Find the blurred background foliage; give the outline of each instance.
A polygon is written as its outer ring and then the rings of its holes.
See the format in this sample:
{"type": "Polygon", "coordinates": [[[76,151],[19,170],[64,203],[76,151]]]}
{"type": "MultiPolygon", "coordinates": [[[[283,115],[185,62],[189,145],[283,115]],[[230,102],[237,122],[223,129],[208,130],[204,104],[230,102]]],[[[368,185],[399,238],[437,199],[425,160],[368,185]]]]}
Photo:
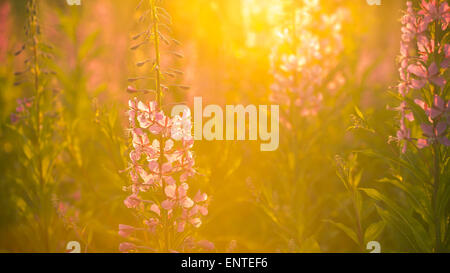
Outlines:
{"type": "MultiPolygon", "coordinates": [[[[396,134],[392,128],[394,113],[385,109],[393,100],[388,94],[389,87],[397,84],[396,59],[399,49],[401,11],[405,1],[384,0],[382,6],[369,6],[365,0],[320,1],[323,13],[345,8],[348,16],[342,27],[344,49],[338,59],[345,82],[338,93],[329,96],[327,87],[323,88],[326,107],[312,120],[301,122],[292,131],[281,126],[279,150],[272,152],[261,152],[257,141],[195,141],[197,176],[196,181],[211,196],[210,213],[200,230],[201,235],[214,243],[217,251],[256,252],[330,252],[367,251],[365,247],[366,239],[354,241],[342,225],[356,229],[359,222],[363,231],[370,229],[369,239],[380,241],[383,251],[413,251],[393,230],[385,229],[372,200],[355,193],[346,183],[369,188],[387,175],[388,169],[383,162],[360,154],[357,160],[349,151],[365,147],[367,141],[383,149],[389,149],[386,136],[396,134]],[[349,129],[356,106],[368,115],[384,137],[365,139],[349,129]],[[344,168],[351,169],[350,176],[338,176],[335,171],[344,168]],[[355,202],[359,210],[356,218],[354,210],[355,202]],[[336,164],[335,155],[340,156],[336,164]]],[[[129,222],[132,217],[123,204],[125,194],[121,189],[129,182],[126,173],[128,148],[126,112],[129,95],[125,92],[132,65],[136,60],[129,52],[131,34],[136,27],[135,1],[83,0],[81,6],[70,6],[64,1],[39,1],[38,14],[42,31],[42,39],[52,46],[53,57],[48,66],[55,72],[50,81],[58,97],[55,108],[57,113],[52,130],[51,144],[59,149],[54,158],[57,163],[51,170],[52,183],[51,196],[26,204],[17,180],[29,179],[27,164],[23,164],[23,146],[11,127],[10,116],[17,106],[16,99],[33,96],[33,91],[25,85],[16,86],[14,73],[22,68],[23,59],[14,55],[25,39],[23,28],[27,17],[25,0],[4,1],[0,2],[0,208],[0,251],[10,252],[31,251],[64,252],[67,241],[80,240],[83,252],[116,252],[121,239],[117,233],[117,224],[129,222]],[[37,236],[34,225],[42,213],[48,218],[46,236],[37,236]]],[[[194,96],[203,96],[203,104],[270,105],[271,85],[274,81],[269,56],[278,39],[273,30],[276,25],[277,1],[221,0],[168,1],[163,4],[172,16],[174,37],[181,41],[185,58],[177,63],[185,73],[184,82],[192,87],[187,93],[174,90],[165,95],[172,102],[185,102],[192,107],[194,96]]]]}

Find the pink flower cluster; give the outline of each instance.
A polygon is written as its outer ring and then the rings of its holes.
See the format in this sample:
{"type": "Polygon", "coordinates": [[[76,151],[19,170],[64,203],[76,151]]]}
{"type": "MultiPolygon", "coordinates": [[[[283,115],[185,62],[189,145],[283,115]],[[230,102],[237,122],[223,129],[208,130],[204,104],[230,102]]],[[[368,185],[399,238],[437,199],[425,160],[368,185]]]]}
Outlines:
{"type": "Polygon", "coordinates": [[[450,141],[446,138],[449,119],[448,101],[445,101],[445,95],[443,91],[447,83],[443,75],[450,65],[450,45],[438,40],[436,32],[446,33],[450,19],[450,9],[447,2],[432,0],[428,1],[422,0],[419,11],[414,10],[412,2],[408,1],[406,13],[402,18],[402,32],[400,52],[400,65],[399,69],[400,79],[398,90],[400,96],[404,99],[396,110],[400,111],[400,127],[396,136],[389,139],[398,142],[402,147],[402,153],[406,152],[408,143],[416,140],[411,135],[411,130],[407,125],[407,121],[411,122],[415,120],[407,101],[412,100],[422,108],[427,116],[429,123],[420,124],[424,138],[417,141],[417,147],[422,148],[438,142],[450,147],[450,141]],[[434,25],[434,34],[431,33],[434,25]]]}
{"type": "Polygon", "coordinates": [[[33,100],[34,99],[28,98],[24,98],[22,99],[18,99],[17,102],[16,112],[11,114],[10,118],[12,123],[14,124],[18,122],[22,119],[29,114],[29,111],[32,106],[33,100]]]}
{"type": "Polygon", "coordinates": [[[59,201],[54,204],[55,205],[57,214],[63,222],[65,226],[73,228],[77,228],[77,223],[78,225],[80,215],[80,211],[73,206],[66,202],[59,201]]]}
{"type": "MultiPolygon", "coordinates": [[[[132,183],[130,187],[125,188],[131,192],[124,202],[128,208],[136,210],[143,218],[144,228],[137,228],[126,225],[119,225],[119,236],[128,237],[136,231],[141,230],[155,234],[159,233],[166,229],[173,229],[180,233],[191,227],[198,228],[202,222],[201,217],[208,215],[208,196],[198,191],[192,199],[188,194],[189,187],[188,178],[195,174],[192,149],[194,142],[191,132],[192,127],[190,112],[185,110],[182,116],[178,115],[172,118],[165,115],[163,111],[158,110],[157,103],[153,101],[146,103],[135,99],[129,101],[129,109],[128,114],[132,139],[132,149],[129,155],[131,163],[128,169],[132,183]]],[[[129,250],[130,243],[123,243],[120,248],[129,250]]]]}
{"type": "Polygon", "coordinates": [[[295,25],[293,24],[277,31],[279,43],[273,49],[271,56],[272,73],[276,82],[271,86],[272,91],[271,100],[281,105],[289,106],[287,112],[294,108],[302,116],[316,116],[321,107],[324,97],[318,88],[323,87],[328,88],[330,92],[334,92],[346,82],[342,74],[330,75],[331,71],[338,65],[339,56],[343,50],[343,41],[341,32],[342,24],[347,15],[345,10],[339,10],[330,15],[321,14],[318,1],[304,1],[300,7],[296,7],[295,20],[287,20],[288,22],[295,21],[295,25]]]}

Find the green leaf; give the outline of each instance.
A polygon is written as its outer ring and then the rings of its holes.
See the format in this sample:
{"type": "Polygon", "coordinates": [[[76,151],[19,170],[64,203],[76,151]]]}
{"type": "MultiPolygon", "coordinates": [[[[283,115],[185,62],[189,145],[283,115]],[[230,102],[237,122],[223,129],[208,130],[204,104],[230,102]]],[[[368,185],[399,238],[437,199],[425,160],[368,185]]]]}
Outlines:
{"type": "Polygon", "coordinates": [[[358,172],[352,179],[352,181],[354,188],[358,188],[358,186],[360,183],[363,171],[362,170],[358,172]]]}
{"type": "Polygon", "coordinates": [[[358,245],[360,244],[359,242],[356,234],[352,229],[341,223],[335,222],[331,220],[327,220],[325,221],[335,226],[341,230],[349,237],[358,245]]]}
{"type": "Polygon", "coordinates": [[[416,167],[412,166],[407,162],[403,160],[396,157],[392,157],[387,155],[384,155],[375,151],[371,150],[360,150],[358,151],[354,151],[356,152],[364,154],[368,156],[376,157],[388,162],[394,164],[394,166],[399,166],[404,168],[411,174],[419,181],[424,184],[429,184],[429,182],[427,182],[427,175],[422,172],[416,167]]]}
{"type": "Polygon", "coordinates": [[[378,221],[380,222],[373,223],[367,228],[364,235],[364,239],[365,243],[376,240],[379,235],[380,235],[384,228],[386,223],[385,221],[378,221]]]}
{"type": "Polygon", "coordinates": [[[427,207],[425,199],[427,198],[426,194],[421,188],[411,184],[407,183],[399,176],[397,179],[384,178],[378,181],[381,183],[388,183],[399,189],[405,193],[410,200],[410,202],[417,213],[421,215],[424,221],[431,222],[433,218],[430,212],[427,207]]]}
{"type": "Polygon", "coordinates": [[[386,220],[394,226],[400,231],[406,234],[409,239],[409,242],[422,252],[430,251],[431,247],[430,242],[432,242],[422,224],[412,217],[410,212],[402,208],[390,199],[376,190],[375,189],[361,188],[360,190],[364,191],[368,196],[377,201],[384,203],[388,208],[388,214],[385,215],[386,220]]]}
{"type": "Polygon", "coordinates": [[[29,145],[24,145],[23,147],[23,151],[27,159],[31,160],[34,157],[31,149],[29,145]]]}
{"type": "MultiPolygon", "coordinates": [[[[401,234],[406,240],[409,245],[411,245],[415,252],[421,252],[421,248],[420,247],[414,239],[410,232],[409,232],[407,228],[406,229],[402,227],[402,223],[399,222],[398,218],[393,217],[393,215],[386,210],[381,208],[378,206],[376,206],[377,211],[381,218],[385,221],[397,231],[398,231],[400,236],[401,234]]],[[[398,237],[401,238],[401,236],[398,237]]]]}
{"type": "Polygon", "coordinates": [[[356,113],[360,119],[361,118],[363,120],[365,120],[364,116],[360,110],[356,105],[354,108],[356,113]]]}

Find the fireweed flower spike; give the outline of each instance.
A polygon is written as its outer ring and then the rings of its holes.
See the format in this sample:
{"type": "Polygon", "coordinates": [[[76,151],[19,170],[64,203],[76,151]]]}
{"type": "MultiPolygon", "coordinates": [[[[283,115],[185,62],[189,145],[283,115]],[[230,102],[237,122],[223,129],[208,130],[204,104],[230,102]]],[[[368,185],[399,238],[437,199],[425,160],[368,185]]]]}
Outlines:
{"type": "MultiPolygon", "coordinates": [[[[341,74],[331,75],[332,70],[337,68],[339,57],[343,50],[343,42],[341,30],[345,15],[345,10],[338,10],[334,14],[315,16],[320,10],[319,1],[298,1],[301,3],[290,3],[286,0],[286,9],[292,18],[286,21],[286,26],[277,29],[278,42],[273,49],[270,57],[271,63],[271,71],[274,77],[274,82],[271,87],[271,100],[275,103],[285,106],[285,113],[289,117],[298,113],[302,117],[316,116],[322,105],[325,96],[317,90],[325,83],[332,93],[342,86],[345,80],[341,74]],[[333,35],[321,35],[316,33],[333,33],[333,35]],[[318,20],[312,19],[318,17],[318,20]],[[288,5],[296,5],[291,7],[288,5]]],[[[284,123],[289,127],[288,121],[283,117],[284,123]]]]}
{"type": "MultiPolygon", "coordinates": [[[[413,87],[410,71],[408,69],[408,64],[412,58],[410,54],[414,39],[417,37],[418,33],[417,18],[411,2],[407,2],[407,10],[401,21],[403,25],[400,46],[400,56],[399,60],[400,64],[399,70],[400,80],[398,87],[399,94],[404,98],[410,91],[413,87]]],[[[413,121],[414,117],[410,113],[406,116],[406,111],[407,105],[406,101],[402,101],[400,105],[396,110],[399,110],[400,116],[400,127],[396,134],[396,137],[391,136],[388,141],[389,143],[394,141],[399,143],[402,148],[402,153],[406,153],[408,141],[411,141],[411,132],[406,124],[406,120],[413,121]]]]}
{"type": "Polygon", "coordinates": [[[22,86],[22,94],[28,94],[32,97],[18,99],[16,111],[11,115],[12,130],[19,136],[17,139],[16,152],[21,155],[14,164],[14,169],[10,175],[21,189],[16,197],[23,200],[26,205],[21,209],[24,217],[30,217],[24,223],[31,223],[20,228],[27,234],[33,234],[33,239],[39,244],[39,252],[55,251],[54,244],[55,225],[60,219],[64,224],[73,225],[76,219],[77,213],[63,203],[58,201],[58,184],[61,180],[56,169],[60,163],[58,158],[61,152],[61,146],[54,143],[63,142],[62,123],[58,122],[57,118],[60,114],[58,92],[54,92],[57,82],[56,78],[48,77],[55,73],[51,68],[56,66],[53,62],[52,46],[46,42],[46,37],[42,31],[45,27],[41,24],[40,1],[32,0],[26,0],[26,9],[25,32],[23,43],[14,54],[17,58],[23,57],[19,67],[20,71],[14,73],[15,81],[14,86],[22,86]],[[28,181],[25,188],[20,181],[28,181]]]}
{"type": "Polygon", "coordinates": [[[448,160],[446,149],[450,144],[448,136],[449,129],[448,90],[447,71],[449,64],[449,46],[447,40],[449,17],[449,7],[447,1],[428,0],[422,0],[417,10],[411,1],[407,1],[407,10],[402,19],[402,32],[399,63],[400,81],[398,89],[402,104],[397,109],[400,114],[399,128],[395,137],[390,137],[389,141],[396,140],[400,146],[402,153],[407,153],[407,145],[413,145],[422,150],[417,158],[431,163],[428,171],[432,185],[430,196],[431,223],[434,241],[432,250],[436,252],[443,251],[445,229],[441,230],[447,218],[440,210],[440,193],[445,186],[442,184],[444,175],[441,169],[448,160]]]}
{"type": "Polygon", "coordinates": [[[401,21],[403,25],[400,49],[399,67],[400,81],[398,88],[399,95],[404,99],[396,110],[400,112],[400,127],[395,138],[391,136],[389,141],[396,141],[401,145],[403,154],[407,149],[407,144],[417,140],[417,148],[423,148],[435,143],[450,146],[447,138],[448,112],[448,104],[445,100],[445,89],[447,82],[444,75],[449,63],[449,45],[442,39],[445,35],[439,34],[437,30],[447,32],[450,13],[448,3],[437,1],[428,1],[422,0],[420,4],[420,10],[416,11],[411,1],[407,1],[407,10],[401,21]],[[411,137],[410,122],[414,122],[414,118],[407,104],[407,100],[412,100],[423,109],[431,124],[419,124],[425,139],[411,137]],[[431,26],[439,26],[439,30],[431,26]]]}
{"type": "MultiPolygon", "coordinates": [[[[195,175],[194,164],[192,127],[191,116],[188,110],[179,115],[170,118],[162,109],[162,98],[163,92],[168,90],[162,83],[165,73],[161,63],[160,49],[161,41],[170,41],[161,32],[160,25],[171,18],[166,11],[157,5],[161,1],[151,0],[143,3],[141,7],[147,9],[144,13],[151,18],[150,26],[141,37],[133,40],[145,39],[153,43],[155,55],[152,72],[154,76],[156,97],[155,101],[142,101],[137,98],[129,100],[128,105],[129,109],[127,113],[130,127],[131,145],[128,170],[132,185],[124,188],[131,193],[124,201],[124,205],[135,212],[141,223],[141,227],[119,224],[119,235],[135,241],[140,234],[145,233],[144,238],[153,238],[146,241],[147,246],[138,246],[130,242],[121,243],[118,249],[122,252],[153,251],[175,252],[196,249],[213,250],[213,244],[203,240],[196,242],[186,234],[192,234],[192,230],[201,226],[202,222],[202,217],[208,215],[208,196],[199,190],[194,196],[189,195],[190,189],[189,178],[195,175]]],[[[138,93],[145,89],[139,89],[129,85],[126,90],[130,93],[138,93]]],[[[139,62],[138,66],[144,65],[139,62]]]]}

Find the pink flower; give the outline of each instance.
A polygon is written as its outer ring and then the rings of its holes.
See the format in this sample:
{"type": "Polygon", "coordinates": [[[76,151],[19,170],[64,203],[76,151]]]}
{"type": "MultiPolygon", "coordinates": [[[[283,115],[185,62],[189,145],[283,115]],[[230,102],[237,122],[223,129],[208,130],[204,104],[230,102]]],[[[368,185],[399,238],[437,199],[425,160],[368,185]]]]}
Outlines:
{"type": "MultiPolygon", "coordinates": [[[[428,105],[428,104],[423,101],[419,99],[415,99],[414,102],[422,108],[425,112],[427,116],[430,116],[431,111],[428,105]]],[[[432,122],[432,120],[429,121],[432,122]]]]}
{"type": "Polygon", "coordinates": [[[129,196],[124,200],[125,207],[126,205],[127,207],[128,208],[138,208],[141,203],[141,199],[136,195],[138,194],[133,194],[129,196]]]}
{"type": "Polygon", "coordinates": [[[446,132],[447,126],[445,123],[441,122],[434,127],[431,125],[426,124],[422,124],[421,126],[423,133],[423,135],[427,137],[427,139],[419,139],[418,142],[418,148],[422,149],[423,148],[436,143],[440,143],[446,146],[450,146],[450,141],[446,136],[446,132]]]}
{"type": "MultiPolygon", "coordinates": [[[[165,183],[170,185],[175,183],[175,182],[174,178],[170,175],[174,174],[174,169],[171,164],[170,162],[165,163],[161,166],[161,170],[160,172],[159,164],[160,163],[155,160],[151,160],[150,162],[149,160],[148,167],[149,171],[156,175],[157,180],[158,179],[163,178],[161,179],[165,181],[165,183]]],[[[159,181],[158,185],[161,185],[161,181],[159,181]]]]}
{"type": "Polygon", "coordinates": [[[450,123],[450,114],[449,101],[445,102],[440,96],[436,95],[435,96],[433,101],[433,105],[431,108],[424,102],[422,100],[416,99],[415,102],[418,105],[424,110],[426,114],[429,118],[430,122],[434,122],[433,120],[439,117],[442,117],[449,125],[450,123]]]}
{"type": "Polygon", "coordinates": [[[411,131],[407,128],[403,128],[399,130],[398,130],[396,135],[399,142],[403,142],[402,151],[402,153],[405,153],[407,148],[407,143],[411,138],[411,131]]]}
{"type": "Polygon", "coordinates": [[[171,137],[175,140],[179,141],[180,140],[188,141],[192,139],[192,135],[191,130],[192,130],[191,117],[190,111],[184,109],[182,117],[178,115],[174,117],[173,122],[171,133],[171,137]]]}
{"type": "Polygon", "coordinates": [[[11,114],[10,117],[11,123],[15,124],[16,123],[25,117],[29,112],[29,110],[32,106],[33,99],[29,98],[24,98],[22,99],[17,99],[17,103],[16,112],[11,114]]]}
{"type": "Polygon", "coordinates": [[[178,204],[185,209],[190,208],[194,205],[194,203],[191,198],[187,197],[188,184],[184,183],[179,186],[178,187],[174,184],[166,186],[165,191],[165,193],[168,198],[163,205],[169,209],[172,209],[174,205],[178,204]]]}
{"type": "Polygon", "coordinates": [[[197,205],[196,205],[190,210],[189,215],[192,216],[197,215],[199,213],[203,215],[204,216],[206,216],[208,214],[208,210],[207,206],[197,205]]]}
{"type": "Polygon", "coordinates": [[[442,30],[446,30],[450,21],[450,9],[448,3],[445,1],[438,7],[436,0],[430,0],[429,2],[422,0],[421,5],[422,10],[419,11],[419,14],[423,16],[423,19],[419,27],[422,32],[427,30],[429,24],[437,20],[441,22],[442,26],[442,30]]]}
{"type": "Polygon", "coordinates": [[[127,225],[119,224],[119,235],[126,238],[127,237],[131,235],[135,230],[135,228],[131,226],[127,225]]]}
{"type": "Polygon", "coordinates": [[[450,65],[450,46],[449,44],[445,44],[444,47],[444,53],[445,57],[441,64],[441,67],[444,68],[448,68],[450,65]]]}
{"type": "Polygon", "coordinates": [[[211,242],[207,240],[201,240],[197,242],[197,245],[202,248],[206,250],[210,251],[215,249],[215,247],[214,243],[211,242]]]}
{"type": "Polygon", "coordinates": [[[136,245],[134,245],[133,243],[125,242],[124,242],[119,245],[119,251],[122,252],[127,253],[131,251],[135,251],[137,249],[136,245]]]}
{"type": "Polygon", "coordinates": [[[156,231],[156,229],[159,223],[160,223],[159,219],[155,218],[151,218],[149,219],[144,221],[145,224],[149,227],[149,231],[152,233],[155,233],[156,231]]]}
{"type": "Polygon", "coordinates": [[[203,202],[207,200],[207,194],[205,193],[202,194],[200,191],[198,191],[194,198],[194,202],[198,203],[199,202],[203,202]]]}
{"type": "Polygon", "coordinates": [[[132,93],[137,93],[138,91],[135,87],[131,86],[128,86],[127,88],[127,92],[132,93]]]}
{"type": "Polygon", "coordinates": [[[68,205],[66,203],[62,202],[58,202],[57,209],[58,213],[62,214],[60,215],[65,215],[67,213],[68,209],[68,205]]]}
{"type": "Polygon", "coordinates": [[[421,58],[425,64],[426,62],[427,64],[429,57],[429,56],[433,54],[435,49],[434,46],[434,40],[429,39],[426,35],[420,35],[418,38],[417,42],[417,46],[420,56],[421,54],[421,58]]]}
{"type": "Polygon", "coordinates": [[[202,223],[200,216],[206,216],[208,213],[207,202],[207,194],[202,194],[199,190],[191,203],[194,204],[190,209],[185,207],[181,216],[182,221],[186,223],[186,221],[196,228],[200,227],[202,223]]]}
{"type": "Polygon", "coordinates": [[[435,95],[432,108],[431,107],[430,116],[433,120],[439,117],[446,119],[447,123],[450,124],[450,110],[449,105],[450,101],[445,102],[440,96],[435,95]]]}
{"type": "Polygon", "coordinates": [[[196,228],[200,227],[202,223],[201,219],[198,217],[196,218],[194,218],[190,220],[190,223],[196,228]]]}
{"type": "Polygon", "coordinates": [[[409,72],[417,76],[420,79],[412,79],[412,84],[413,88],[418,89],[420,89],[424,87],[427,82],[428,81],[438,86],[443,87],[446,83],[445,79],[439,76],[439,70],[435,62],[434,62],[429,66],[428,70],[422,65],[412,64],[408,66],[408,72],[409,72]]]}
{"type": "Polygon", "coordinates": [[[412,6],[412,2],[408,1],[407,4],[408,8],[406,13],[402,18],[402,23],[403,25],[401,30],[402,32],[400,47],[400,66],[399,70],[400,78],[400,83],[398,86],[398,90],[401,95],[404,96],[409,93],[409,91],[412,87],[412,80],[407,68],[411,59],[411,50],[415,48],[413,48],[413,40],[417,37],[419,38],[423,36],[418,32],[417,23],[417,16],[412,6]]]}
{"type": "Polygon", "coordinates": [[[403,26],[401,27],[402,34],[401,38],[404,45],[405,45],[413,40],[420,32],[418,31],[417,20],[417,16],[413,9],[412,4],[409,0],[407,3],[408,8],[404,16],[402,17],[401,22],[403,26]]]}
{"type": "Polygon", "coordinates": [[[186,222],[184,221],[180,221],[177,226],[177,232],[181,233],[182,232],[185,230],[186,222]]]}
{"type": "Polygon", "coordinates": [[[20,117],[15,113],[11,113],[10,118],[11,123],[13,124],[17,123],[20,119],[20,117]]]}
{"type": "Polygon", "coordinates": [[[138,151],[145,151],[150,143],[148,136],[141,128],[136,128],[130,132],[132,132],[133,141],[132,139],[132,141],[133,147],[138,151]]]}
{"type": "Polygon", "coordinates": [[[400,112],[402,116],[411,122],[414,121],[414,116],[410,109],[405,101],[402,101],[399,107],[393,108],[393,110],[400,112]]]}
{"type": "Polygon", "coordinates": [[[176,197],[176,185],[168,185],[167,187],[166,185],[165,192],[166,196],[170,198],[175,199],[176,197]]]}
{"type": "Polygon", "coordinates": [[[411,141],[411,130],[405,126],[405,121],[403,117],[400,120],[400,129],[397,131],[396,136],[397,137],[390,136],[388,142],[388,143],[395,142],[396,142],[402,146],[402,153],[405,153],[406,151],[408,142],[411,141]]]}
{"type": "Polygon", "coordinates": [[[161,207],[165,209],[166,210],[172,210],[175,204],[175,202],[169,199],[164,200],[161,204],[161,207]]]}
{"type": "Polygon", "coordinates": [[[155,213],[159,216],[160,216],[160,209],[158,205],[154,204],[152,204],[150,208],[151,211],[155,213]]]}

